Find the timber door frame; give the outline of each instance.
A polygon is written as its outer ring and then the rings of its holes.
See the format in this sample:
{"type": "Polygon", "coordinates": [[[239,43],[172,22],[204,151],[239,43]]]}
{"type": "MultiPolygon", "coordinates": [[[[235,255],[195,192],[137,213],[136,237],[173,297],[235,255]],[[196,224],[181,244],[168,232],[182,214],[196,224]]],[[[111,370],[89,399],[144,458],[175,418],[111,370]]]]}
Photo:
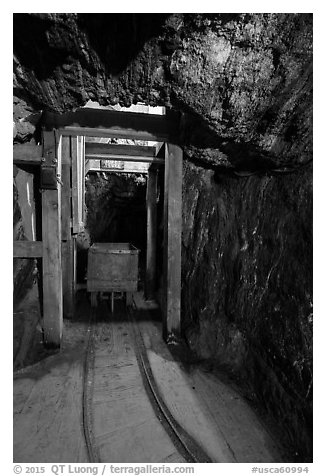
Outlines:
{"type": "MultiPolygon", "coordinates": [[[[30,241],[34,251],[25,252],[32,258],[33,253],[39,255],[42,248],[43,273],[44,333],[46,346],[60,347],[63,322],[63,297],[70,314],[73,312],[73,304],[75,283],[70,283],[75,273],[74,257],[75,253],[72,236],[78,228],[73,228],[73,214],[70,206],[61,207],[62,195],[67,201],[74,184],[74,176],[68,188],[69,175],[68,166],[72,172],[71,163],[74,158],[74,143],[84,136],[120,138],[153,141],[164,143],[165,180],[164,201],[164,218],[163,307],[163,336],[165,340],[172,341],[180,337],[181,329],[181,241],[182,219],[182,165],[183,151],[177,143],[179,124],[174,114],[169,113],[165,116],[106,110],[81,108],[75,112],[63,114],[45,113],[42,120],[44,145],[43,149],[38,146],[25,147],[25,153],[20,146],[14,147],[14,163],[43,163],[52,161],[57,167],[58,187],[54,190],[46,190],[42,192],[42,246],[30,241]],[[66,136],[69,136],[71,155],[69,155],[66,136]],[[62,273],[62,260],[65,265],[62,273]]],[[[150,158],[138,152],[131,156],[129,148],[129,160],[142,161],[162,162],[157,153],[150,158]]],[[[14,244],[14,257],[22,256],[22,248],[14,244]]],[[[111,149],[107,156],[114,156],[111,149]]],[[[79,173],[78,188],[81,177],[79,173]]],[[[153,267],[153,255],[151,261],[153,267]]]]}

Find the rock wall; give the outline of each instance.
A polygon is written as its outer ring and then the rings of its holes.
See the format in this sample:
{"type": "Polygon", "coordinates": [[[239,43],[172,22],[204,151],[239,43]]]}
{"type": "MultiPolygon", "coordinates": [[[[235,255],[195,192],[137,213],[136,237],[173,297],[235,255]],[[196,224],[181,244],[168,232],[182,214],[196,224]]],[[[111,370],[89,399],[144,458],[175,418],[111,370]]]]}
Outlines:
{"type": "Polygon", "coordinates": [[[233,373],[245,383],[253,400],[260,401],[264,407],[281,425],[286,440],[290,441],[293,457],[298,459],[311,455],[312,395],[312,171],[310,167],[290,174],[238,177],[232,177],[201,168],[186,162],[184,168],[184,186],[182,276],[183,327],[189,343],[200,357],[213,359],[233,373]]]}

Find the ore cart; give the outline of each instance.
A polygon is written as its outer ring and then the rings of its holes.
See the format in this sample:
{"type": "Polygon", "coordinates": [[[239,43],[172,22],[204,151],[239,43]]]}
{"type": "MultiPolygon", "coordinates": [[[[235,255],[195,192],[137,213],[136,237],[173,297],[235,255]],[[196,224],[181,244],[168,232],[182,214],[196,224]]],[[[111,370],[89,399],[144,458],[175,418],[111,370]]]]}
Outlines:
{"type": "Polygon", "coordinates": [[[126,293],[126,305],[131,304],[132,297],[132,293],[138,290],[138,260],[139,250],[129,243],[95,243],[88,249],[87,286],[87,291],[91,293],[91,306],[96,307],[99,293],[102,298],[105,293],[111,293],[111,310],[114,311],[114,293],[126,293]]]}

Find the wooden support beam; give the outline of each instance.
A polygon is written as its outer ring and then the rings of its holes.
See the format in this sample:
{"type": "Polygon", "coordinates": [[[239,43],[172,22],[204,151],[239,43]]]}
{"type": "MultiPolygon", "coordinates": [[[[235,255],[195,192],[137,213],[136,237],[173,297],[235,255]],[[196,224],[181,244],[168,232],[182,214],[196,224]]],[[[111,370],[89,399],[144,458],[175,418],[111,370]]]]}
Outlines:
{"type": "Polygon", "coordinates": [[[72,225],[73,233],[78,233],[81,231],[83,224],[83,206],[84,198],[83,194],[84,186],[84,166],[83,139],[80,135],[76,137],[71,137],[72,171],[72,225]]]}
{"type": "Polygon", "coordinates": [[[78,223],[78,184],[77,161],[77,137],[71,137],[71,146],[72,176],[72,187],[71,191],[72,207],[72,232],[77,234],[79,230],[78,223]]]}
{"type": "Polygon", "coordinates": [[[90,159],[85,161],[85,174],[91,171],[95,172],[120,173],[143,173],[147,174],[148,168],[148,164],[143,162],[127,162],[123,161],[123,168],[111,167],[111,168],[106,165],[105,167],[101,166],[103,165],[100,159],[90,159]]]}
{"type": "Polygon", "coordinates": [[[77,245],[76,236],[73,236],[72,239],[72,251],[73,277],[72,281],[73,285],[73,294],[75,297],[77,290],[77,245]]]}
{"type": "Polygon", "coordinates": [[[84,139],[81,135],[76,137],[71,137],[71,150],[72,172],[72,223],[73,233],[79,233],[83,227],[84,211],[84,183],[85,171],[84,148],[84,139]]]}
{"type": "Polygon", "coordinates": [[[62,137],[61,144],[62,166],[61,179],[62,183],[61,200],[62,205],[61,212],[61,218],[62,240],[66,240],[70,239],[71,235],[71,167],[70,144],[70,137],[62,137]]]}
{"type": "MultiPolygon", "coordinates": [[[[43,273],[43,293],[44,335],[45,345],[48,347],[59,347],[61,343],[63,323],[62,294],[61,228],[61,186],[59,183],[56,189],[48,189],[42,191],[42,227],[43,261],[42,265],[43,273]]],[[[61,167],[60,158],[57,154],[57,145],[54,131],[51,132],[43,131],[43,155],[45,159],[45,165],[50,166],[57,165],[57,173],[61,174],[61,167]]]]}
{"type": "Polygon", "coordinates": [[[61,133],[65,135],[76,135],[121,138],[126,138],[153,141],[167,141],[174,142],[178,136],[179,122],[176,114],[167,110],[167,115],[155,115],[143,113],[126,112],[111,110],[88,108],[81,108],[74,112],[69,112],[62,114],[47,112],[43,115],[42,122],[46,129],[57,129],[61,133]]]}
{"type": "Polygon", "coordinates": [[[159,159],[155,157],[139,156],[131,156],[116,154],[91,154],[87,153],[86,155],[86,159],[92,159],[94,160],[99,159],[116,160],[128,162],[135,162],[154,163],[164,165],[164,161],[163,159],[159,159]]]}
{"type": "Polygon", "coordinates": [[[63,301],[63,315],[67,318],[72,318],[74,313],[75,296],[74,295],[74,277],[73,270],[74,262],[72,234],[71,235],[72,215],[71,192],[71,150],[70,137],[62,137],[61,144],[62,172],[61,178],[62,182],[62,208],[61,206],[62,214],[61,218],[62,232],[62,265],[63,301]]]}
{"type": "Polygon", "coordinates": [[[63,284],[63,314],[66,318],[70,319],[74,316],[75,302],[75,291],[76,293],[74,278],[74,240],[72,239],[62,242],[62,270],[63,276],[62,280],[63,284]]]}
{"type": "Polygon", "coordinates": [[[181,242],[182,220],[182,161],[183,153],[181,148],[175,145],[170,144],[166,144],[165,188],[164,205],[164,271],[163,282],[164,284],[163,335],[166,340],[171,340],[178,339],[181,329],[180,313],[181,301],[181,242]]]}
{"type": "Polygon", "coordinates": [[[13,257],[16,258],[41,258],[43,254],[43,245],[41,241],[14,241],[13,244],[13,257]]]}
{"type": "Polygon", "coordinates": [[[42,157],[42,146],[40,145],[31,144],[27,143],[28,144],[14,144],[13,149],[13,160],[14,164],[19,165],[40,165],[42,157]]]}
{"type": "Polygon", "coordinates": [[[137,156],[150,157],[155,157],[156,153],[155,147],[151,146],[143,146],[124,144],[109,144],[103,143],[89,142],[88,143],[86,139],[85,148],[85,152],[86,158],[90,153],[91,155],[104,154],[123,155],[135,157],[137,156]]]}
{"type": "Polygon", "coordinates": [[[153,299],[156,286],[156,250],[157,228],[157,205],[156,201],[157,197],[157,168],[149,167],[148,173],[146,203],[147,209],[147,238],[146,261],[145,299],[153,299]]]}
{"type": "Polygon", "coordinates": [[[83,229],[85,221],[85,138],[82,136],[78,136],[77,141],[78,139],[78,199],[79,224],[79,230],[83,229]]]}

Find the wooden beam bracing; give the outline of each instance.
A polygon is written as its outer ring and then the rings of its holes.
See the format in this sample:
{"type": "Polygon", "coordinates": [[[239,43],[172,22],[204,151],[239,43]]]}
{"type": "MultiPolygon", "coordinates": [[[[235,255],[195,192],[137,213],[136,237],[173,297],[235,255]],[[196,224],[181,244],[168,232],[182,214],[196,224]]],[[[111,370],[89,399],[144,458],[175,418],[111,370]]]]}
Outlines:
{"type": "Polygon", "coordinates": [[[62,230],[62,274],[63,296],[63,315],[67,318],[72,318],[74,313],[74,306],[75,302],[73,276],[73,257],[72,224],[72,214],[71,191],[71,150],[70,137],[64,136],[61,141],[62,175],[61,174],[62,186],[62,214],[61,218],[62,230]]]}
{"type": "Polygon", "coordinates": [[[85,137],[81,136],[79,139],[79,159],[78,163],[79,167],[79,192],[78,196],[79,202],[80,226],[80,230],[84,226],[86,219],[85,196],[85,137]]]}
{"type": "Polygon", "coordinates": [[[166,144],[165,149],[166,158],[165,175],[164,218],[164,258],[163,275],[164,285],[163,314],[164,318],[163,325],[163,335],[165,339],[172,341],[180,336],[181,328],[180,312],[181,308],[181,242],[182,220],[182,160],[183,154],[181,148],[175,145],[170,144],[166,144]]]}
{"type": "Polygon", "coordinates": [[[70,239],[71,233],[71,167],[70,144],[70,137],[62,137],[61,144],[62,167],[61,178],[62,185],[61,200],[62,204],[61,217],[62,240],[66,240],[70,239]]]}
{"type": "Polygon", "coordinates": [[[78,186],[77,157],[78,156],[77,149],[77,137],[71,137],[71,152],[72,170],[71,169],[72,176],[72,188],[71,192],[72,202],[72,233],[78,233],[79,229],[78,224],[78,186]]]}
{"type": "Polygon", "coordinates": [[[103,167],[100,159],[90,159],[85,161],[85,174],[91,171],[96,172],[119,173],[147,173],[148,169],[148,164],[143,162],[124,162],[123,168],[111,167],[103,167]]]}
{"type": "Polygon", "coordinates": [[[77,136],[92,137],[108,138],[129,139],[135,140],[154,141],[158,140],[156,136],[146,132],[140,133],[136,133],[132,130],[128,130],[117,128],[96,128],[78,127],[74,127],[66,126],[65,128],[61,128],[58,130],[61,135],[77,136]]]}
{"type": "Polygon", "coordinates": [[[89,108],[81,108],[76,111],[59,114],[48,112],[44,113],[42,120],[44,127],[49,130],[56,129],[61,133],[65,135],[76,135],[135,139],[139,140],[156,141],[168,141],[175,143],[178,133],[179,126],[176,114],[168,111],[168,115],[155,115],[143,113],[127,112],[89,108]]]}
{"type": "Polygon", "coordinates": [[[118,160],[128,162],[134,162],[155,163],[163,165],[164,165],[164,160],[156,158],[157,157],[137,156],[132,156],[113,154],[94,154],[86,153],[85,156],[86,159],[99,159],[118,160]]]}
{"type": "Polygon", "coordinates": [[[74,241],[71,237],[69,240],[62,242],[62,268],[63,276],[62,280],[63,286],[63,313],[66,318],[72,318],[74,314],[75,299],[74,290],[74,241]]]}
{"type": "Polygon", "coordinates": [[[157,169],[150,168],[148,171],[147,190],[146,198],[147,216],[147,237],[146,260],[146,272],[145,293],[146,299],[153,299],[156,285],[156,245],[157,223],[157,205],[156,201],[157,197],[157,169]]]}
{"type": "MultiPolygon", "coordinates": [[[[43,301],[44,335],[45,345],[51,347],[60,347],[62,335],[63,321],[62,294],[61,226],[61,185],[58,183],[57,189],[47,189],[42,191],[42,229],[43,261],[42,265],[43,273],[43,301]]],[[[51,165],[56,164],[57,168],[57,173],[61,175],[61,168],[60,157],[57,153],[57,144],[54,132],[43,131],[43,155],[45,159],[45,165],[51,165]]]]}
{"type": "Polygon", "coordinates": [[[43,245],[41,241],[14,241],[13,244],[13,257],[16,258],[41,258],[43,255],[43,245]]]}
{"type": "Polygon", "coordinates": [[[85,155],[94,154],[92,155],[100,154],[104,154],[123,155],[130,156],[155,157],[156,153],[156,148],[152,146],[144,146],[124,144],[109,144],[103,143],[89,142],[88,143],[86,139],[85,148],[85,155]]]}
{"type": "Polygon", "coordinates": [[[73,291],[73,295],[75,296],[77,289],[77,243],[76,236],[75,234],[72,238],[72,262],[73,268],[72,273],[73,273],[72,277],[73,277],[72,281],[73,291]]]}
{"type": "Polygon", "coordinates": [[[85,180],[84,182],[85,172],[84,147],[84,137],[80,136],[75,137],[71,137],[71,149],[72,171],[72,223],[73,233],[79,233],[83,227],[84,219],[84,194],[85,180]]]}

